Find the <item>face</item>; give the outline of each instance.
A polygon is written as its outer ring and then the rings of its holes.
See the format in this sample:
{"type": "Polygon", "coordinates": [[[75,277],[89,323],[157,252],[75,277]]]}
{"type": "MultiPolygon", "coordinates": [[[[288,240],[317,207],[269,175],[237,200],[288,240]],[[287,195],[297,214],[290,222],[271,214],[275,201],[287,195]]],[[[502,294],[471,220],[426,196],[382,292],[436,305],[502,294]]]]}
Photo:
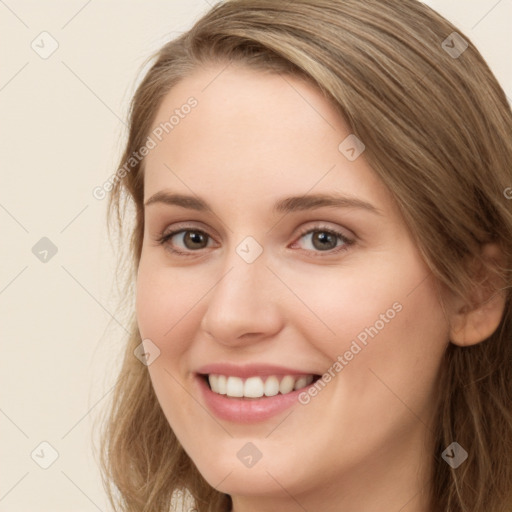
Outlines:
{"type": "Polygon", "coordinates": [[[137,283],[137,321],[146,348],[155,360],[147,367],[158,399],[173,431],[208,483],[242,503],[244,498],[313,500],[314,493],[333,496],[344,482],[354,496],[367,494],[368,478],[387,478],[410,489],[431,452],[426,453],[438,370],[449,332],[432,278],[390,194],[358,150],[344,121],[315,87],[296,79],[233,66],[202,68],[175,86],[165,98],[154,122],[152,138],[156,143],[145,159],[145,230],[137,283]]]}

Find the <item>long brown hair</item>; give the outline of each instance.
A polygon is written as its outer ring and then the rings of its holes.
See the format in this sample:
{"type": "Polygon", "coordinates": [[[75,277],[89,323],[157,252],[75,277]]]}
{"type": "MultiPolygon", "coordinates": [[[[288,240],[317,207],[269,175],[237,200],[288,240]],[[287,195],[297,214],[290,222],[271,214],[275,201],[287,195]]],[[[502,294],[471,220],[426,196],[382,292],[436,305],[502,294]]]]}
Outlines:
{"type": "MultiPolygon", "coordinates": [[[[435,435],[430,492],[432,510],[456,512],[510,512],[512,506],[512,304],[510,292],[512,252],[512,189],[512,113],[504,92],[479,52],[467,37],[432,9],[416,0],[230,0],[215,6],[187,32],[162,47],[135,94],[131,106],[129,136],[109,201],[109,219],[120,229],[130,217],[134,222],[126,235],[130,236],[128,286],[134,280],[141,253],[143,226],[144,158],[127,166],[129,159],[145,145],[158,108],[169,90],[193,71],[209,63],[240,64],[265,72],[290,74],[315,83],[366,147],[364,156],[393,195],[426,263],[437,281],[470,302],[475,281],[469,261],[480,261],[480,248],[489,241],[499,245],[507,264],[488,268],[499,276],[506,294],[506,308],[499,327],[487,340],[467,348],[449,344],[442,363],[439,403],[434,430],[435,435]],[[468,460],[459,469],[451,469],[439,455],[454,441],[467,448],[468,460]]],[[[168,512],[173,493],[190,493],[199,512],[230,511],[231,497],[214,489],[203,479],[173,433],[156,399],[147,369],[132,353],[141,340],[134,320],[103,435],[101,464],[112,505],[122,512],[168,512]]]]}

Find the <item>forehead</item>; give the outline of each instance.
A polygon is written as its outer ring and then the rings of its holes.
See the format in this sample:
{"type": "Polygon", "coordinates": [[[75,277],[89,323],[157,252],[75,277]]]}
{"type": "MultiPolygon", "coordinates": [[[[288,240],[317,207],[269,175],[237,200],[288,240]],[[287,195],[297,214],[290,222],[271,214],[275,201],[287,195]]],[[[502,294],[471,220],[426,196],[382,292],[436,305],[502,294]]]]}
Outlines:
{"type": "Polygon", "coordinates": [[[163,188],[170,188],[189,193],[188,186],[196,193],[228,195],[228,190],[249,200],[257,196],[281,196],[282,192],[306,194],[309,190],[344,192],[369,198],[385,200],[386,189],[362,157],[350,162],[339,149],[339,144],[351,134],[343,119],[318,88],[296,77],[266,73],[232,65],[201,68],[177,84],[165,97],[157,113],[152,129],[153,133],[160,128],[160,139],[146,158],[145,198],[163,188]]]}
{"type": "Polygon", "coordinates": [[[157,113],[153,128],[166,123],[174,112],[183,109],[187,110],[186,103],[192,96],[198,103],[186,117],[192,120],[184,123],[185,118],[181,119],[173,128],[169,136],[180,141],[183,136],[189,135],[192,128],[196,138],[209,139],[216,137],[241,143],[250,142],[255,147],[261,142],[268,144],[273,140],[284,140],[302,142],[305,137],[313,144],[316,138],[348,130],[342,118],[336,114],[334,107],[325,99],[319,89],[297,77],[253,70],[239,65],[230,64],[226,67],[210,65],[206,68],[197,70],[191,75],[179,82],[165,97],[157,113]],[[258,134],[257,138],[247,142],[246,137],[258,134]],[[199,118],[201,122],[193,122],[199,118]],[[278,133],[285,129],[286,133],[278,133]]]}

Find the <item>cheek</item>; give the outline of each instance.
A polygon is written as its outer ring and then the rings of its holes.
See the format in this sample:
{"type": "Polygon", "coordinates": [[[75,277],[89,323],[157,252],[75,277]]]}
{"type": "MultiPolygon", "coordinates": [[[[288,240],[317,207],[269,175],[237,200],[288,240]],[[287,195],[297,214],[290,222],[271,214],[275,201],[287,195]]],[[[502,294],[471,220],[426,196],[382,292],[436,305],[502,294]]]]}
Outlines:
{"type": "Polygon", "coordinates": [[[176,333],[183,329],[190,320],[189,315],[193,310],[194,304],[198,303],[199,298],[194,286],[191,286],[190,277],[185,273],[160,265],[149,258],[142,258],[139,268],[137,278],[136,305],[136,316],[139,329],[142,338],[150,338],[161,350],[179,352],[182,348],[181,340],[185,340],[185,336],[176,336],[176,333]],[[173,342],[163,343],[165,339],[173,342]]]}
{"type": "Polygon", "coordinates": [[[149,258],[141,258],[137,279],[136,304],[136,314],[139,331],[142,339],[148,339],[159,349],[159,356],[147,367],[155,393],[166,417],[179,439],[186,439],[198,435],[187,421],[190,416],[198,413],[194,410],[194,404],[183,390],[191,384],[185,381],[188,364],[187,350],[193,334],[187,330],[192,318],[197,321],[197,308],[191,307],[198,302],[197,293],[187,285],[182,273],[156,264],[149,258]],[[188,425],[187,429],[182,429],[183,425],[188,425]]]}
{"type": "MultiPolygon", "coordinates": [[[[390,255],[376,254],[375,258],[366,260],[364,265],[339,272],[339,277],[328,282],[321,272],[295,278],[295,291],[307,299],[307,304],[320,318],[307,326],[298,314],[293,317],[295,325],[303,325],[302,336],[309,341],[311,350],[323,353],[327,363],[325,377],[327,390],[317,393],[325,398],[317,399],[327,407],[330,399],[345,405],[351,412],[350,422],[343,427],[352,432],[353,424],[368,425],[378,416],[384,431],[384,418],[388,419],[388,431],[392,431],[398,422],[407,421],[407,414],[415,421],[405,403],[421,417],[428,417],[435,398],[435,384],[441,361],[448,342],[448,325],[438,298],[433,277],[412,245],[402,244],[399,250],[390,255]]],[[[340,421],[345,422],[345,413],[331,412],[333,416],[343,416],[340,421]]]]}
{"type": "Polygon", "coordinates": [[[359,366],[364,368],[366,380],[361,378],[361,386],[365,387],[371,382],[381,381],[379,385],[387,386],[398,395],[411,397],[415,393],[420,396],[424,390],[428,390],[434,382],[441,358],[448,342],[448,329],[441,309],[430,283],[424,283],[424,287],[418,289],[411,295],[397,293],[392,296],[395,300],[392,307],[378,312],[362,326],[354,338],[361,347],[361,352],[358,356],[359,366]]]}
{"type": "Polygon", "coordinates": [[[448,342],[448,326],[438,299],[434,283],[427,270],[414,259],[402,267],[382,267],[383,274],[371,273],[372,279],[361,277],[358,286],[353,282],[352,295],[343,294],[336,325],[341,334],[335,347],[328,349],[331,360],[341,362],[332,388],[337,402],[343,404],[351,413],[350,420],[340,413],[340,421],[344,431],[351,432],[356,439],[359,432],[368,430],[368,436],[378,436],[371,432],[375,421],[379,422],[381,440],[401,426],[415,424],[418,418],[426,422],[431,419],[435,398],[435,385],[441,361],[448,342]]]}

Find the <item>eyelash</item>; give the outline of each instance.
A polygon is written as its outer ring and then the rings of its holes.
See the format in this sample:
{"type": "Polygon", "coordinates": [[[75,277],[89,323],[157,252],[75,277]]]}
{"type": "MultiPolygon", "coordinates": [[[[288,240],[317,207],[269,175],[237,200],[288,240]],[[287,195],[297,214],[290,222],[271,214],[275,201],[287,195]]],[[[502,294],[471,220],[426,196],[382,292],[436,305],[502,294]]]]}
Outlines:
{"type": "MultiPolygon", "coordinates": [[[[303,230],[299,235],[298,239],[299,239],[308,234],[318,232],[328,233],[336,237],[343,242],[343,245],[326,251],[315,251],[305,250],[308,252],[313,252],[314,257],[326,257],[322,254],[333,255],[345,251],[355,242],[348,238],[338,231],[326,226],[318,225],[303,230]]],[[[157,243],[163,246],[176,234],[184,232],[193,232],[202,234],[209,238],[213,238],[201,229],[187,228],[181,228],[162,235],[157,238],[157,243]]],[[[193,256],[191,253],[198,252],[198,251],[185,252],[174,249],[169,246],[166,249],[175,254],[186,257],[193,256]]]]}

